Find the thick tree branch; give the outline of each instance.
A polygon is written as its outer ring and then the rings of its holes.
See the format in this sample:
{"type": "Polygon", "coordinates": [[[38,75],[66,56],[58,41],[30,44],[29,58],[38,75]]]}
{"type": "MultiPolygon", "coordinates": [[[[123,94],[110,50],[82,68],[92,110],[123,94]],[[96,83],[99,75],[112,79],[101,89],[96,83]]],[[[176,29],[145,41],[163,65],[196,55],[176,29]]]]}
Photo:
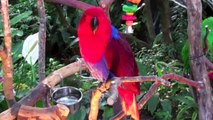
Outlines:
{"type": "Polygon", "coordinates": [[[5,111],[0,114],[0,120],[11,120],[15,119],[18,113],[19,107],[20,109],[21,104],[23,105],[32,106],[46,94],[47,94],[47,92],[63,79],[80,71],[80,69],[86,69],[86,67],[81,65],[82,63],[78,61],[70,64],[55,71],[47,77],[35,88],[34,88],[30,94],[23,98],[18,102],[15,104],[9,109],[5,111]]]}
{"type": "MultiPolygon", "coordinates": [[[[89,120],[96,120],[98,115],[99,105],[99,101],[103,93],[105,93],[110,87],[112,82],[116,84],[117,86],[122,82],[143,82],[152,81],[156,81],[160,84],[167,86],[170,86],[170,83],[169,82],[162,79],[156,76],[137,76],[133,77],[115,77],[111,79],[111,80],[106,83],[102,84],[100,87],[99,86],[95,92],[93,92],[92,98],[90,104],[91,102],[90,107],[89,120]]],[[[125,116],[124,112],[121,111],[121,112],[116,115],[117,116],[112,118],[112,119],[116,119],[117,120],[124,117],[125,116]]],[[[116,98],[113,99],[116,100],[116,98]]]]}
{"type": "Polygon", "coordinates": [[[203,84],[190,79],[184,77],[176,74],[170,73],[172,74],[166,74],[162,76],[162,79],[168,80],[171,79],[176,80],[180,82],[188,85],[191,86],[195,87],[197,90],[203,89],[203,84]]]}
{"type": "Polygon", "coordinates": [[[8,104],[8,106],[12,106],[15,102],[15,100],[13,90],[13,68],[12,63],[11,50],[11,46],[12,42],[10,26],[9,13],[8,4],[8,0],[1,0],[1,4],[2,18],[3,23],[4,37],[4,48],[0,50],[0,54],[2,58],[2,65],[4,80],[3,84],[4,94],[8,104]]]}
{"type": "MultiPolygon", "coordinates": [[[[196,88],[197,89],[202,89],[203,87],[203,85],[202,84],[186,78],[176,74],[170,73],[172,74],[166,74],[162,76],[162,79],[157,78],[159,77],[153,76],[155,77],[151,76],[142,76],[139,78],[143,78],[140,80],[136,80],[132,79],[132,81],[136,82],[143,81],[153,81],[153,80],[155,81],[153,85],[151,86],[149,90],[142,98],[138,103],[138,107],[140,111],[148,101],[154,94],[157,89],[161,84],[166,86],[170,85],[168,83],[163,80],[167,80],[171,79],[176,80],[183,83],[187,84],[196,88]],[[150,79],[151,80],[146,80],[146,79],[150,79]],[[143,79],[144,77],[144,80],[141,80],[143,79]],[[154,80],[157,79],[159,80],[154,80]]],[[[121,112],[117,114],[118,115],[112,117],[111,120],[118,120],[122,119],[125,115],[125,114],[122,110],[121,112]]],[[[130,80],[128,81],[124,81],[126,82],[130,82],[130,80]]]]}
{"type": "Polygon", "coordinates": [[[65,105],[57,104],[57,105],[46,108],[39,108],[33,107],[22,105],[19,110],[17,120],[33,120],[31,119],[40,120],[66,120],[66,119],[69,114],[69,107],[68,109],[65,105]]]}

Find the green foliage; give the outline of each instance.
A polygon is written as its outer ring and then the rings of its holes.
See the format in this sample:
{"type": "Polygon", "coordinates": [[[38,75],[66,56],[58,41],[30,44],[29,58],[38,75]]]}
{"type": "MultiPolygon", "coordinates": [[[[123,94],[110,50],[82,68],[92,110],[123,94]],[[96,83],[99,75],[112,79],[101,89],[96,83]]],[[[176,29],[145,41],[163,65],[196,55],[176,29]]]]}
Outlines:
{"type": "Polygon", "coordinates": [[[153,95],[150,99],[147,104],[148,108],[148,109],[151,113],[152,115],[156,109],[159,102],[159,94],[154,94],[156,95],[153,95]]]}
{"type": "MultiPolygon", "coordinates": [[[[30,1],[26,0],[28,1],[23,1],[22,3],[18,3],[13,5],[9,7],[10,9],[10,15],[9,15],[11,19],[10,22],[12,35],[13,41],[20,41],[20,38],[24,36],[27,36],[30,32],[35,31],[37,31],[38,25],[36,21],[37,21],[37,17],[35,16],[33,16],[33,8],[37,6],[35,6],[35,2],[34,0],[30,1]]],[[[3,37],[3,27],[1,23],[0,26],[0,37],[3,37]]],[[[0,15],[0,20],[1,22],[2,18],[0,15]]]]}
{"type": "Polygon", "coordinates": [[[143,48],[137,53],[136,54],[137,60],[139,65],[144,65],[139,67],[141,69],[139,70],[145,71],[141,74],[145,75],[145,72],[148,71],[147,74],[150,75],[156,74],[159,76],[160,76],[164,73],[171,73],[173,72],[179,74],[183,70],[179,69],[183,66],[182,65],[178,60],[172,59],[171,58],[168,54],[167,49],[173,49],[169,47],[172,47],[167,45],[161,44],[154,44],[152,48],[153,49],[149,49],[143,48]]]}
{"type": "Polygon", "coordinates": [[[108,120],[112,117],[113,113],[113,111],[112,107],[106,106],[105,106],[103,110],[104,112],[102,118],[103,116],[103,120],[108,120]]]}
{"type": "MultiPolygon", "coordinates": [[[[207,37],[208,47],[208,51],[212,51],[208,53],[210,54],[209,55],[212,60],[213,57],[210,56],[212,56],[213,46],[213,31],[212,33],[213,27],[213,17],[209,17],[209,18],[204,19],[202,23],[202,37],[201,41],[203,45],[205,43],[203,43],[204,41],[203,40],[206,33],[206,26],[208,26],[210,31],[207,37]]],[[[189,66],[190,68],[189,63],[189,45],[188,41],[185,41],[185,43],[182,49],[182,54],[181,52],[183,63],[184,61],[184,66],[186,70],[189,70],[189,66]]]]}
{"type": "Polygon", "coordinates": [[[25,12],[20,14],[16,16],[10,20],[10,25],[12,26],[23,20],[28,18],[32,13],[32,11],[25,11],[25,12]]]}
{"type": "Polygon", "coordinates": [[[182,54],[181,52],[183,62],[184,64],[185,69],[188,70],[189,70],[190,65],[189,64],[189,44],[187,40],[182,49],[182,54]]]}
{"type": "Polygon", "coordinates": [[[83,105],[80,109],[80,110],[73,114],[68,117],[68,120],[77,120],[75,119],[81,120],[85,120],[87,113],[87,107],[86,109],[83,105]]]}
{"type": "MultiPolygon", "coordinates": [[[[195,104],[193,104],[194,100],[190,94],[190,92],[187,85],[179,83],[180,82],[175,81],[171,81],[171,86],[170,88],[162,86],[160,86],[155,94],[148,102],[145,106],[145,110],[149,111],[152,116],[156,119],[170,120],[175,119],[184,119],[182,118],[196,119],[197,117],[195,113],[197,113],[197,109],[195,104]],[[181,101],[178,99],[183,99],[186,98],[191,98],[189,103],[188,105],[186,101],[181,101]]],[[[160,44],[154,44],[152,48],[153,49],[149,49],[143,48],[137,53],[136,53],[138,64],[139,65],[143,65],[139,67],[141,72],[142,70],[144,75],[148,74],[149,75],[154,75],[161,76],[168,73],[175,73],[181,75],[183,75],[183,64],[178,60],[173,58],[171,54],[171,56],[169,56],[166,51],[172,46],[167,46],[162,43],[160,44]],[[147,73],[146,73],[143,71],[147,71],[147,73]]],[[[150,87],[152,83],[143,83],[141,89],[146,92],[150,87]]],[[[156,43],[160,43],[158,42],[156,41],[156,43]]]]}
{"type": "Polygon", "coordinates": [[[209,32],[208,37],[207,35],[208,47],[209,49],[207,50],[211,50],[212,53],[213,49],[213,17],[209,17],[205,19],[204,19],[202,23],[202,39],[203,39],[206,33],[206,25],[208,27],[210,31],[209,32]]]}

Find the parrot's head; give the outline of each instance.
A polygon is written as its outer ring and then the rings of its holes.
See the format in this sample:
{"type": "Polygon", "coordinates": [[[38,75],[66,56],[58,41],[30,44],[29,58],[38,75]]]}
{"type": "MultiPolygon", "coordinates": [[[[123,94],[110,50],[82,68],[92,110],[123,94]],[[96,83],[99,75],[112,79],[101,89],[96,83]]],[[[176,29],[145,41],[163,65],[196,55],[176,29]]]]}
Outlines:
{"type": "Polygon", "coordinates": [[[83,14],[80,20],[80,22],[78,28],[79,45],[81,54],[85,61],[92,63],[96,63],[100,61],[103,56],[104,56],[106,48],[111,37],[111,26],[110,22],[107,17],[105,13],[102,9],[97,7],[93,7],[86,10],[83,14]]]}

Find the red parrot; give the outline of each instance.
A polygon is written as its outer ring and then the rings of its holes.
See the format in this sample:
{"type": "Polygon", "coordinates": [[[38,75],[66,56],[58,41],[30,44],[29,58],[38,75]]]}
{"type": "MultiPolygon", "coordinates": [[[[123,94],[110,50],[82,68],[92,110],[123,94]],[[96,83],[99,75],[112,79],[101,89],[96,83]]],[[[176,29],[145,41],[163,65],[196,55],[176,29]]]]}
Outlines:
{"type": "MultiPolygon", "coordinates": [[[[111,25],[104,11],[101,8],[95,7],[94,8],[90,8],[85,11],[82,16],[78,28],[78,33],[79,41],[80,53],[93,77],[97,78],[101,82],[105,82],[114,76],[118,77],[131,76],[138,76],[138,70],[131,47],[130,46],[123,36],[119,33],[117,29],[111,25]]],[[[137,104],[136,99],[136,95],[140,94],[140,84],[135,82],[130,83],[122,83],[117,89],[120,97],[121,103],[122,108],[126,115],[131,115],[132,118],[139,120],[139,113],[137,104]]]]}
{"type": "Polygon", "coordinates": [[[209,80],[212,81],[213,81],[213,71],[209,71],[208,74],[209,80]]]}

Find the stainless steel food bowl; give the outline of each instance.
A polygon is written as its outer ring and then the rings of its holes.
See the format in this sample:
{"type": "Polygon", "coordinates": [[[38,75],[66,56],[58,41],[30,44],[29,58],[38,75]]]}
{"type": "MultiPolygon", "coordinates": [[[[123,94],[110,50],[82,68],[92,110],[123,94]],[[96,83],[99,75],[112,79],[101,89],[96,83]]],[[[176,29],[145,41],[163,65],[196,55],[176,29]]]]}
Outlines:
{"type": "Polygon", "coordinates": [[[55,103],[60,104],[66,105],[70,110],[70,114],[72,114],[79,110],[79,109],[81,105],[81,101],[83,97],[83,95],[81,91],[77,88],[69,86],[65,86],[63,87],[57,88],[53,91],[52,95],[52,99],[55,103]]]}

